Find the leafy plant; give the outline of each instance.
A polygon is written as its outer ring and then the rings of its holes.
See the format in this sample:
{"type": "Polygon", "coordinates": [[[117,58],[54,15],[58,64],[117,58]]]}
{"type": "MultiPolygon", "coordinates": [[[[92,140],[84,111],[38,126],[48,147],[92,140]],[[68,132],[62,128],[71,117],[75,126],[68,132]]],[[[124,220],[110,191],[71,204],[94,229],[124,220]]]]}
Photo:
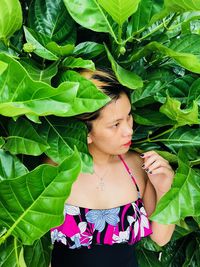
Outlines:
{"type": "Polygon", "coordinates": [[[149,239],[144,239],[137,247],[140,266],[199,266],[199,234],[200,210],[199,201],[200,185],[199,181],[200,149],[199,107],[200,103],[200,4],[199,0],[159,0],[87,0],[83,1],[79,0],[35,0],[31,1],[3,0],[0,3],[0,197],[0,266],[12,267],[19,266],[49,266],[51,251],[49,229],[63,222],[63,205],[70,192],[72,184],[80,172],[92,172],[92,161],[86,145],[87,132],[85,125],[75,119],[75,115],[96,110],[108,102],[109,98],[99,91],[93,84],[78,73],[79,68],[93,69],[104,66],[111,67],[120,83],[132,90],[131,99],[135,124],[132,149],[140,152],[153,149],[170,161],[176,171],[174,183],[171,189],[160,201],[151,219],[164,223],[176,223],[177,227],[171,242],[162,248],[158,247],[149,239]],[[56,167],[41,163],[44,155],[55,161],[56,167]]]}

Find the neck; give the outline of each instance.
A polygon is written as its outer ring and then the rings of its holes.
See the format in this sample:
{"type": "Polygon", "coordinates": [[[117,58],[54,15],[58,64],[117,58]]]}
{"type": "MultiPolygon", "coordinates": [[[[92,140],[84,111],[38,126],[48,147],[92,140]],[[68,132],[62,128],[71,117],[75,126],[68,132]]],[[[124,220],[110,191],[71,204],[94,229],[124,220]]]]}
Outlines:
{"type": "Polygon", "coordinates": [[[102,165],[102,167],[110,163],[111,163],[112,159],[113,159],[114,155],[110,155],[110,154],[103,153],[100,151],[97,152],[96,150],[95,153],[90,148],[89,151],[93,158],[93,161],[95,165],[101,167],[102,165]]]}

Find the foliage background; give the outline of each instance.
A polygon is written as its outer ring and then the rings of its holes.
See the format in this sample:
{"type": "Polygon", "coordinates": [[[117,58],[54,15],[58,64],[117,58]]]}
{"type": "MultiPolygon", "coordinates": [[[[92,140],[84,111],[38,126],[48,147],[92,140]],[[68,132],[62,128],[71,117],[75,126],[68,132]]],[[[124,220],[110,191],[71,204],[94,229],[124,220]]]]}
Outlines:
{"type": "Polygon", "coordinates": [[[63,205],[70,192],[70,188],[80,171],[92,172],[92,161],[86,146],[86,127],[74,119],[74,115],[95,110],[104,105],[109,99],[97,90],[95,86],[77,73],[80,68],[94,69],[101,66],[111,67],[120,83],[132,90],[131,98],[135,123],[132,149],[140,152],[154,149],[170,161],[176,171],[173,187],[162,199],[151,219],[164,223],[177,223],[176,230],[170,243],[160,248],[147,238],[137,245],[138,257],[141,266],[198,266],[200,259],[199,247],[200,239],[199,225],[200,219],[199,186],[200,142],[199,113],[200,97],[200,2],[196,0],[116,0],[107,1],[103,0],[32,0],[0,0],[0,201],[0,267],[28,266],[33,267],[38,266],[44,267],[49,265],[51,250],[49,229],[63,222],[63,205]],[[47,156],[59,165],[42,164],[42,159],[47,156]]]}

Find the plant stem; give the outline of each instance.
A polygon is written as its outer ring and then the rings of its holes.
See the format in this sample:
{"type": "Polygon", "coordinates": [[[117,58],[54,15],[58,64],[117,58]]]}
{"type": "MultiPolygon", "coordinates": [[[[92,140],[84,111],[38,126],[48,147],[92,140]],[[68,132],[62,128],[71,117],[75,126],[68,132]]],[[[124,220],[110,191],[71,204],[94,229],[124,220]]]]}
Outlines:
{"type": "Polygon", "coordinates": [[[151,138],[148,137],[147,139],[139,141],[134,142],[134,144],[141,144],[145,142],[154,142],[159,141],[155,139],[167,133],[172,131],[173,129],[174,131],[174,127],[173,127],[169,129],[151,138]]]}
{"type": "Polygon", "coordinates": [[[16,47],[10,43],[9,46],[10,48],[16,52],[21,55],[22,55],[24,54],[20,51],[22,50],[20,50],[16,47]]]}
{"type": "Polygon", "coordinates": [[[163,33],[164,33],[168,30],[169,30],[170,27],[173,23],[177,17],[178,15],[179,17],[179,13],[174,13],[170,20],[167,24],[164,22],[164,29],[163,33]]]}

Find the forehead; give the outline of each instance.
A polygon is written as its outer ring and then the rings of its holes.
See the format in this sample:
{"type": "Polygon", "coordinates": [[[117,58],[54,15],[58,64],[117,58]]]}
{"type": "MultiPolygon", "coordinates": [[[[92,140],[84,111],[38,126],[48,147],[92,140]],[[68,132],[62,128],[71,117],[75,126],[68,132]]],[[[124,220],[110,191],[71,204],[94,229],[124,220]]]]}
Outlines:
{"type": "Polygon", "coordinates": [[[111,122],[115,120],[122,119],[130,112],[131,106],[130,102],[126,94],[121,94],[119,98],[116,100],[114,100],[106,106],[101,110],[99,118],[97,119],[99,122],[103,122],[107,123],[111,122]]]}

